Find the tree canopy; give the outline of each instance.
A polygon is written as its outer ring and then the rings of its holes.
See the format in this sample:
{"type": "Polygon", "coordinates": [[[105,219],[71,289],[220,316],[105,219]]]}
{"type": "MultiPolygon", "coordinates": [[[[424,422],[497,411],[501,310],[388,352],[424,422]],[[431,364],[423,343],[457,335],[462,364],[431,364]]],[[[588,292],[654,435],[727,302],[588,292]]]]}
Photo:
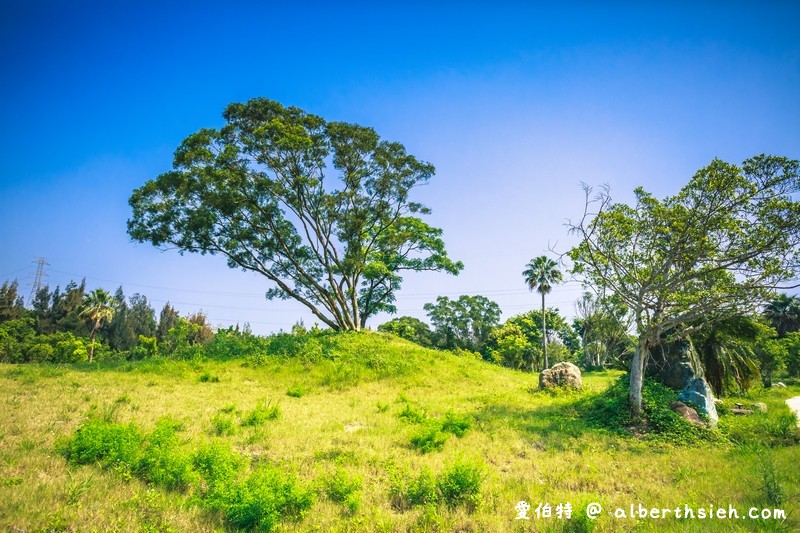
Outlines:
{"type": "Polygon", "coordinates": [[[480,351],[488,339],[492,330],[499,322],[501,310],[498,304],[483,296],[478,295],[474,296],[462,295],[458,299],[452,300],[445,296],[438,296],[435,303],[425,303],[424,309],[428,315],[434,328],[433,338],[436,346],[447,349],[459,348],[476,352],[480,351]]]}
{"type": "Polygon", "coordinates": [[[230,267],[260,273],[274,285],[266,292],[267,298],[295,299],[310,309],[323,323],[336,330],[358,330],[377,312],[394,312],[395,292],[400,288],[403,271],[443,271],[456,275],[464,266],[448,258],[439,230],[419,218],[430,210],[409,198],[413,187],[426,183],[434,173],[434,167],[408,154],[402,144],[382,140],[372,128],[341,122],[334,122],[264,98],[228,105],[223,115],[227,123],[220,129],[203,129],[185,139],[174,155],[174,168],[134,191],[129,201],[133,211],[127,230],[134,240],[177,249],[181,252],[224,255],[230,267]],[[339,185],[330,182],[333,174],[339,185]]]}
{"type": "Polygon", "coordinates": [[[586,209],[581,220],[570,224],[571,230],[581,238],[581,243],[569,251],[577,273],[583,274],[590,285],[602,287],[617,296],[631,311],[639,343],[631,364],[630,404],[634,415],[641,411],[641,394],[645,366],[650,350],[664,341],[665,337],[683,337],[709,324],[734,315],[752,314],[774,291],[800,275],[800,205],[791,197],[800,191],[800,175],[797,161],[781,157],[760,155],[747,160],[740,167],[716,159],[699,171],[676,195],[659,200],[639,187],[635,191],[636,202],[633,206],[613,202],[607,188],[592,199],[588,188],[586,209]]]}

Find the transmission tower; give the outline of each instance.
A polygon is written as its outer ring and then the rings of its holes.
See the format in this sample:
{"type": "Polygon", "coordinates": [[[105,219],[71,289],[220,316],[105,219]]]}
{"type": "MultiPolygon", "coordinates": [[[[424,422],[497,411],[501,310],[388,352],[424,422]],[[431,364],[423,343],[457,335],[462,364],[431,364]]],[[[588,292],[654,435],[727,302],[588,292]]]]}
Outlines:
{"type": "Polygon", "coordinates": [[[38,292],[41,288],[43,279],[46,277],[45,270],[45,266],[51,266],[43,257],[39,257],[33,261],[37,266],[34,280],[29,298],[29,305],[32,305],[35,297],[38,292]]]}

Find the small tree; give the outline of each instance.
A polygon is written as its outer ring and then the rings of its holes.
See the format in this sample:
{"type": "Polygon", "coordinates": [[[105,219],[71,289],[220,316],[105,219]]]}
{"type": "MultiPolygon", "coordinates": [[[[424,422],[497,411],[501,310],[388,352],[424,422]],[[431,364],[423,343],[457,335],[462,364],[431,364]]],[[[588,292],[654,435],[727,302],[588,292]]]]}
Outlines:
{"type": "Polygon", "coordinates": [[[556,262],[544,256],[539,256],[528,263],[526,269],[522,274],[530,291],[536,290],[541,294],[542,306],[542,344],[545,369],[549,368],[549,364],[547,350],[547,334],[545,304],[545,295],[551,292],[553,285],[559,283],[562,279],[562,275],[556,262]]]}
{"type": "Polygon", "coordinates": [[[102,289],[96,289],[85,296],[79,316],[88,322],[91,328],[91,341],[89,355],[89,363],[93,363],[93,357],[96,337],[98,331],[103,324],[110,321],[113,317],[116,303],[113,297],[106,291],[102,289]]]}
{"type": "Polygon", "coordinates": [[[576,273],[583,274],[589,283],[613,293],[630,309],[636,329],[637,345],[631,364],[629,401],[634,417],[641,413],[644,370],[651,350],[667,339],[684,337],[709,324],[731,316],[753,314],[775,289],[800,276],[800,206],[791,197],[800,191],[800,174],[797,160],[761,155],[748,160],[740,167],[717,160],[701,170],[674,196],[659,200],[640,188],[635,189],[636,203],[632,206],[612,202],[607,188],[592,200],[588,187],[585,214],[578,222],[570,223],[571,230],[581,238],[581,243],[570,251],[576,273]]]}

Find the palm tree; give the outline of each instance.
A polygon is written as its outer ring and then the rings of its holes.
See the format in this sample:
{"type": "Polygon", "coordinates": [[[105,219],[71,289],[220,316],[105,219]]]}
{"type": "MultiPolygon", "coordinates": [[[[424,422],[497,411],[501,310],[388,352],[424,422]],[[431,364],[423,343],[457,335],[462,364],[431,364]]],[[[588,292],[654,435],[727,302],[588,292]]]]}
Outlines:
{"type": "Polygon", "coordinates": [[[546,370],[549,366],[547,354],[547,340],[545,302],[545,295],[551,291],[553,285],[556,284],[562,280],[562,275],[556,262],[544,256],[540,256],[531,260],[526,266],[529,267],[522,274],[528,287],[532,291],[535,289],[542,295],[542,336],[544,363],[544,367],[546,370]]]}
{"type": "Polygon", "coordinates": [[[102,289],[96,289],[85,296],[79,316],[87,321],[92,328],[89,358],[90,364],[93,360],[93,354],[97,333],[103,322],[108,322],[113,318],[115,307],[115,301],[109,292],[102,289]]]}
{"type": "Polygon", "coordinates": [[[785,294],[780,294],[775,298],[766,304],[763,313],[778,334],[779,338],[784,338],[786,334],[800,329],[800,299],[796,296],[789,296],[785,294]]]}

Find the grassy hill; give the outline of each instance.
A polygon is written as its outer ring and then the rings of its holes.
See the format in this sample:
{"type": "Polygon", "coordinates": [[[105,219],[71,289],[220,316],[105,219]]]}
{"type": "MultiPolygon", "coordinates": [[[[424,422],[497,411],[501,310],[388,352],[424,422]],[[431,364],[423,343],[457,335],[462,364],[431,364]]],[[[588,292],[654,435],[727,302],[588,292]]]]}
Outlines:
{"type": "Polygon", "coordinates": [[[537,391],[538,376],[500,368],[472,358],[424,349],[395,337],[366,333],[332,336],[298,356],[259,356],[226,360],[158,361],[59,366],[0,365],[0,527],[5,530],[108,531],[214,531],[256,524],[282,531],[619,531],[800,530],[800,446],[783,400],[800,392],[799,386],[732,401],[764,401],[770,412],[746,417],[722,416],[719,431],[689,445],[674,436],[633,435],[607,429],[586,412],[599,401],[613,403],[608,391],[621,372],[586,373],[583,392],[555,394],[537,391]],[[698,520],[615,518],[606,512],[641,504],[647,507],[735,507],[745,514],[750,507],[786,509],[787,520],[698,520]],[[585,506],[594,501],[606,510],[596,521],[585,517],[585,506]],[[530,504],[529,521],[515,519],[520,500],[530,504]],[[259,496],[278,502],[271,515],[257,506],[259,496]],[[555,516],[555,506],[570,503],[572,520],[555,516]],[[539,503],[554,507],[552,518],[535,515],[539,503]]]}

